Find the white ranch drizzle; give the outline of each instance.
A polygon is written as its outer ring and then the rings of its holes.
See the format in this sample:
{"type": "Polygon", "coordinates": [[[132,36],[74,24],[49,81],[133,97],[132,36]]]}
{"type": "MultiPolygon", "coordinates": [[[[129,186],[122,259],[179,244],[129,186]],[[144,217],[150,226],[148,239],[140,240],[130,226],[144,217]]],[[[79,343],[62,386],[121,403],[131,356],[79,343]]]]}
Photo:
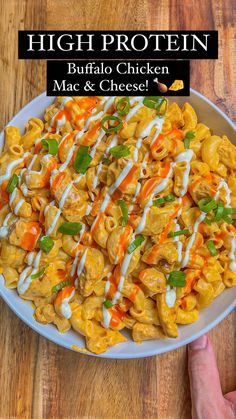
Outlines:
{"type": "Polygon", "coordinates": [[[196,238],[196,235],[198,231],[198,228],[201,222],[205,219],[206,213],[202,212],[201,212],[199,216],[195,222],[193,228],[193,233],[190,238],[186,248],[184,257],[182,263],[181,267],[184,268],[187,266],[189,259],[190,255],[190,251],[193,245],[196,238]]]}
{"type": "Polygon", "coordinates": [[[105,306],[103,305],[102,309],[103,317],[103,324],[104,328],[108,329],[110,324],[111,316],[111,315],[105,306]]]}
{"type": "MultiPolygon", "coordinates": [[[[174,236],[174,243],[175,241],[177,245],[178,261],[179,262],[181,262],[182,258],[182,249],[183,245],[181,241],[180,236],[176,236],[175,238],[174,236]]],[[[179,231],[180,229],[180,227],[177,221],[177,219],[173,220],[175,221],[175,232],[179,231]]]]}
{"type": "Polygon", "coordinates": [[[50,236],[53,232],[59,219],[61,214],[61,210],[59,209],[57,209],[57,213],[54,218],[51,225],[49,227],[47,231],[46,230],[46,235],[50,236]]]}
{"type": "Polygon", "coordinates": [[[5,180],[9,180],[11,176],[12,170],[16,167],[23,162],[26,157],[31,153],[27,152],[25,153],[24,153],[22,157],[16,160],[11,161],[8,165],[5,174],[0,176],[0,184],[2,184],[5,180]]]}
{"type": "Polygon", "coordinates": [[[170,308],[174,307],[176,299],[176,292],[175,288],[171,288],[168,284],[167,286],[165,300],[168,307],[170,308]]]}
{"type": "Polygon", "coordinates": [[[14,212],[17,216],[21,207],[25,202],[25,201],[22,197],[16,205],[14,209],[14,212]]]}
{"type": "Polygon", "coordinates": [[[2,227],[0,227],[0,238],[5,237],[8,235],[9,231],[8,222],[9,220],[13,214],[11,211],[10,213],[8,213],[3,221],[2,227]]]}
{"type": "Polygon", "coordinates": [[[128,122],[135,114],[138,111],[139,107],[140,109],[143,105],[144,107],[143,102],[144,97],[140,96],[142,97],[134,97],[130,99],[130,103],[131,105],[135,102],[137,101],[138,102],[129,112],[125,119],[126,122],[128,122]]]}
{"type": "MultiPolygon", "coordinates": [[[[234,233],[230,231],[230,251],[228,256],[230,261],[229,265],[229,269],[233,272],[235,272],[236,270],[236,238],[234,233]]],[[[226,202],[226,207],[230,208],[231,206],[231,194],[232,192],[225,180],[221,178],[218,186],[216,196],[215,194],[215,199],[219,198],[221,188],[224,188],[226,193],[226,198],[225,196],[226,202]]]]}
{"type": "Polygon", "coordinates": [[[182,188],[180,192],[180,195],[181,197],[186,194],[188,186],[188,182],[190,170],[190,163],[194,153],[192,153],[194,152],[190,149],[186,151],[182,153],[181,153],[176,157],[175,162],[178,163],[184,162],[186,163],[186,167],[184,171],[182,182],[182,188]]]}
{"type": "Polygon", "coordinates": [[[99,179],[98,177],[101,171],[103,166],[103,162],[101,161],[98,166],[97,169],[95,177],[94,177],[92,186],[93,190],[96,189],[96,188],[99,183],[99,179]]]}
{"type": "Polygon", "coordinates": [[[27,256],[26,263],[31,266],[29,266],[24,269],[20,275],[19,280],[17,286],[17,290],[20,295],[25,293],[29,287],[32,281],[32,275],[38,273],[39,266],[41,257],[41,249],[38,253],[32,252],[28,253],[27,256]],[[29,273],[30,271],[30,275],[28,275],[29,273]],[[33,266],[33,271],[32,269],[33,266]]]}
{"type": "Polygon", "coordinates": [[[235,255],[236,247],[236,240],[235,236],[231,231],[230,238],[230,244],[231,246],[229,256],[230,262],[229,267],[232,272],[235,272],[236,270],[236,259],[235,255]]]}
{"type": "Polygon", "coordinates": [[[75,293],[75,289],[73,289],[70,295],[62,300],[60,307],[61,314],[67,319],[69,319],[71,317],[72,313],[71,308],[69,304],[69,303],[73,297],[75,293]]]}
{"type": "Polygon", "coordinates": [[[64,205],[66,200],[66,199],[73,185],[73,182],[70,182],[66,187],[63,193],[59,202],[59,208],[61,211],[64,205]]]}
{"type": "Polygon", "coordinates": [[[75,284],[77,288],[78,286],[78,284],[79,278],[84,268],[86,260],[88,249],[88,247],[84,252],[84,253],[79,262],[79,265],[77,267],[77,279],[76,277],[75,284]]]}
{"type": "MultiPolygon", "coordinates": [[[[32,281],[31,274],[35,273],[33,272],[31,267],[26,267],[22,272],[20,275],[17,285],[17,290],[20,295],[25,293],[29,287],[32,281]],[[31,273],[30,274],[30,275],[27,274],[31,273]]],[[[36,273],[36,270],[35,271],[36,273]]]]}
{"type": "MultiPolygon", "coordinates": [[[[73,144],[68,153],[66,159],[64,163],[62,164],[61,165],[58,170],[60,172],[65,170],[69,164],[73,156],[73,155],[75,148],[75,144],[73,144]]],[[[66,134],[63,138],[60,144],[60,147],[61,145],[70,134],[66,134]]]]}

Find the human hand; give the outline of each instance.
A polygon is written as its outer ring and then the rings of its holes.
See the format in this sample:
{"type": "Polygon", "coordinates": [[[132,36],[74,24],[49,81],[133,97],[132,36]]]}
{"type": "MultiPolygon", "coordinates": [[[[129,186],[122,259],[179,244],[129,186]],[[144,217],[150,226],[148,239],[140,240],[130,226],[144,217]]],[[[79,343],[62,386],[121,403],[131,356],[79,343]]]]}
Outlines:
{"type": "Polygon", "coordinates": [[[213,349],[212,345],[207,335],[204,335],[188,345],[188,365],[192,404],[192,419],[236,419],[236,391],[228,393],[223,396],[220,383],[219,374],[213,349]]]}

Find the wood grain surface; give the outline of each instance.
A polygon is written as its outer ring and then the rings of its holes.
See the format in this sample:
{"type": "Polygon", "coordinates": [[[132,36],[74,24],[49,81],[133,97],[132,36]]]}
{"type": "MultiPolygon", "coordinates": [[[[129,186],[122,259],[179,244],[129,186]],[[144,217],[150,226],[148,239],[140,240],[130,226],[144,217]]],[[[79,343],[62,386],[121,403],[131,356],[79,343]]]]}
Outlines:
{"type": "MultiPolygon", "coordinates": [[[[105,360],[87,357],[61,348],[39,336],[20,321],[9,309],[3,301],[0,301],[0,418],[133,418],[186,419],[191,417],[191,404],[187,368],[186,347],[160,356],[138,360],[105,360]]],[[[236,46],[235,42],[236,0],[230,0],[89,0],[0,0],[1,10],[0,20],[1,24],[0,48],[1,68],[0,88],[1,128],[29,101],[44,90],[46,86],[45,61],[17,61],[17,30],[22,29],[132,29],[136,30],[147,29],[217,29],[219,33],[219,60],[191,61],[191,85],[211,99],[229,116],[236,121],[235,85],[236,81],[236,46]]],[[[218,360],[223,391],[227,392],[236,388],[236,314],[234,311],[210,333],[218,360]]]]}

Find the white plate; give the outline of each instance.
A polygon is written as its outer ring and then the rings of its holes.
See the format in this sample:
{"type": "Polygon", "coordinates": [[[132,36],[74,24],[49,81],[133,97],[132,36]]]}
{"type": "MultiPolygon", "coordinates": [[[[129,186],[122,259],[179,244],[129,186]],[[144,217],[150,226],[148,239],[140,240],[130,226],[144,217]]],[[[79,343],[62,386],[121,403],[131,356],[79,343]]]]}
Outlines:
{"type": "MultiPolygon", "coordinates": [[[[231,288],[224,291],[221,295],[217,297],[209,307],[201,311],[199,320],[195,323],[179,327],[179,337],[176,339],[168,339],[161,341],[153,340],[137,345],[130,338],[127,342],[114,346],[105,353],[98,357],[122,359],[147,357],[170,351],[187,344],[208,331],[215,326],[235,308],[236,304],[236,288],[231,288]]],[[[54,342],[69,349],[73,344],[83,349],[84,345],[84,339],[72,330],[64,334],[60,334],[54,325],[43,325],[35,321],[33,317],[33,311],[30,302],[20,299],[15,290],[6,289],[2,280],[0,280],[0,294],[4,300],[15,313],[19,317],[29,326],[41,335],[54,342]]],[[[202,95],[196,91],[191,90],[191,97],[178,97],[171,99],[181,103],[188,101],[193,105],[197,112],[199,120],[213,129],[214,133],[228,135],[231,140],[236,143],[236,128],[230,119],[210,101],[202,95]]],[[[14,117],[8,125],[14,125],[20,127],[23,133],[25,125],[30,117],[42,117],[46,107],[51,104],[54,99],[53,97],[48,97],[43,93],[28,104],[14,117]]],[[[3,143],[3,132],[0,135],[0,148],[3,143]]],[[[87,354],[97,356],[91,353],[87,354]]]]}

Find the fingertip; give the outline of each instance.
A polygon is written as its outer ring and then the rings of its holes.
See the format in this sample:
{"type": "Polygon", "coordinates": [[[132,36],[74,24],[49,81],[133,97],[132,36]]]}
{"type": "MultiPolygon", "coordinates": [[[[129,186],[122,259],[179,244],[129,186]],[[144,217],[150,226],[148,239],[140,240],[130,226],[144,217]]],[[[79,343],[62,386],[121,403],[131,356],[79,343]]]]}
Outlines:
{"type": "Polygon", "coordinates": [[[208,336],[206,335],[202,335],[204,336],[201,336],[189,344],[188,347],[190,350],[190,351],[206,349],[206,348],[208,344],[208,336]]]}

